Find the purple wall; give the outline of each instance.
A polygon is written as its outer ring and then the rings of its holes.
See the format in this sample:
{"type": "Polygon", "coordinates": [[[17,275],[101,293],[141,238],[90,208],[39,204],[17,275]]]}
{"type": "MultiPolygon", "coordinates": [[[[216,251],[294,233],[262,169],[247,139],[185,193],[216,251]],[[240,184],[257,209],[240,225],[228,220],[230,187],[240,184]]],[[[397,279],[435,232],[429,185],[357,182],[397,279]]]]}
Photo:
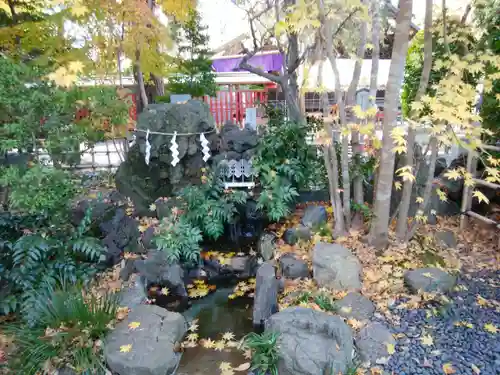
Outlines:
{"type": "MultiPolygon", "coordinates": [[[[277,52],[276,54],[270,54],[253,56],[249,61],[249,65],[260,68],[267,72],[272,71],[281,71],[283,64],[283,55],[277,52]]],[[[239,71],[238,67],[243,57],[239,58],[231,58],[213,59],[212,65],[216,72],[226,72],[239,71]]]]}

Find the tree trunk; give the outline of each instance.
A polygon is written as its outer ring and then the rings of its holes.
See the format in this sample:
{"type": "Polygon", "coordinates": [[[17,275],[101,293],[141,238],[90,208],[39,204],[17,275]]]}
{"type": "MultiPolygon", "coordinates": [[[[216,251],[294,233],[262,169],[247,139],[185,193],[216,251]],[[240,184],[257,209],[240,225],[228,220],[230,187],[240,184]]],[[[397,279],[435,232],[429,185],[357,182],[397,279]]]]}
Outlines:
{"type": "Polygon", "coordinates": [[[136,71],[138,88],[141,99],[142,104],[144,109],[148,106],[149,102],[148,103],[148,98],[146,92],[144,79],[141,67],[140,60],[140,52],[137,48],[136,52],[136,56],[135,67],[136,71]]]}
{"type": "MultiPolygon", "coordinates": [[[[350,186],[349,169],[348,150],[349,142],[347,134],[341,136],[342,141],[341,160],[342,178],[343,200],[343,210],[345,218],[345,227],[346,231],[349,231],[351,218],[350,203],[350,186]]],[[[335,78],[335,93],[336,101],[338,106],[340,122],[340,130],[347,125],[345,106],[343,95],[341,88],[339,72],[335,56],[331,49],[327,53],[335,78]]]]}
{"type": "Polygon", "coordinates": [[[333,137],[331,125],[325,124],[325,130],[331,143],[329,143],[323,147],[324,158],[328,176],[330,198],[333,209],[334,217],[334,237],[337,237],[345,235],[346,231],[341,201],[339,187],[338,162],[336,153],[333,144],[333,137]]]}
{"type": "Polygon", "coordinates": [[[391,197],[394,169],[395,158],[392,150],[394,146],[391,133],[396,123],[398,106],[401,86],[403,78],[404,67],[409,41],[409,30],[412,12],[412,0],[400,0],[399,5],[399,10],[396,19],[396,25],[391,64],[385,97],[385,103],[382,147],[380,160],[379,175],[377,183],[377,191],[374,208],[374,217],[371,224],[369,239],[370,244],[378,248],[385,247],[388,243],[388,232],[389,226],[391,197]]]}
{"type": "MultiPolygon", "coordinates": [[[[378,76],[380,53],[380,25],[379,0],[372,0],[371,6],[372,18],[372,42],[373,46],[372,55],[372,61],[370,81],[370,100],[372,101],[372,105],[376,107],[376,97],[378,86],[378,76]]],[[[375,201],[376,193],[376,188],[378,180],[378,173],[379,169],[378,167],[374,169],[373,196],[373,201],[375,201]]],[[[377,129],[377,119],[375,119],[375,132],[377,129]]],[[[376,154],[379,154],[378,150],[376,154]]]]}
{"type": "Polygon", "coordinates": [[[379,66],[380,50],[380,29],[379,6],[379,0],[371,0],[372,26],[372,43],[373,47],[372,54],[372,60],[370,82],[370,100],[372,101],[372,105],[375,106],[376,104],[376,97],[378,86],[378,81],[377,83],[379,66]]]}
{"type": "MultiPolygon", "coordinates": [[[[426,93],[432,66],[432,4],[432,0],[426,0],[425,26],[424,29],[424,62],[419,84],[419,88],[414,101],[418,102],[426,93]]],[[[398,240],[402,242],[406,240],[408,227],[408,217],[414,183],[410,180],[405,180],[403,186],[402,201],[399,212],[396,235],[398,240]]],[[[409,165],[414,166],[414,150],[416,133],[416,129],[410,124],[408,129],[407,142],[407,151],[405,165],[409,165]]],[[[419,170],[413,170],[415,177],[419,170]]]]}
{"type": "MultiPolygon", "coordinates": [[[[424,216],[432,194],[433,183],[436,163],[438,152],[438,142],[435,136],[432,136],[430,140],[430,148],[431,152],[429,170],[424,192],[423,201],[419,207],[417,214],[424,216]]],[[[411,240],[418,226],[418,224],[415,220],[407,236],[406,241],[411,240]]]]}
{"type": "MultiPolygon", "coordinates": [[[[353,75],[347,94],[347,105],[352,108],[356,103],[356,94],[359,81],[366,48],[367,26],[367,22],[362,20],[360,32],[360,41],[357,50],[357,59],[354,68],[353,75]]],[[[362,151],[362,146],[360,142],[360,135],[357,130],[353,130],[351,135],[352,157],[352,161],[353,165],[358,165],[361,163],[362,151]]],[[[354,203],[360,206],[364,204],[363,181],[363,177],[361,173],[355,173],[353,179],[354,203]]],[[[353,220],[354,227],[360,227],[363,223],[363,219],[359,208],[355,213],[353,220]]]]}

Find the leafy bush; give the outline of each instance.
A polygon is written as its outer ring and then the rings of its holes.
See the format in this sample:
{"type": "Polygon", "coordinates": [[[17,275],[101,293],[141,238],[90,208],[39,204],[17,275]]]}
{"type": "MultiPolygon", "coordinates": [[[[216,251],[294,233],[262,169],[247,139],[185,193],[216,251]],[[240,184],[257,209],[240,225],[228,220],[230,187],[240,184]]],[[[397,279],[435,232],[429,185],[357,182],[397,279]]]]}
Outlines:
{"type": "Polygon", "coordinates": [[[291,213],[291,207],[295,199],[295,197],[299,195],[296,188],[291,185],[286,178],[280,176],[274,171],[264,172],[261,170],[259,177],[263,190],[259,196],[257,202],[257,208],[260,210],[266,210],[268,217],[272,220],[277,221],[291,213]]]}
{"type": "Polygon", "coordinates": [[[128,104],[126,99],[120,97],[115,88],[95,87],[74,87],[63,89],[54,85],[44,78],[48,72],[38,67],[16,62],[3,56],[0,59],[0,124],[0,152],[16,148],[21,152],[32,152],[35,147],[43,147],[47,149],[56,166],[62,162],[72,164],[79,160],[81,143],[89,145],[104,138],[106,132],[118,135],[124,130],[128,120],[128,104]],[[83,116],[75,116],[79,110],[83,116]],[[43,145],[37,140],[44,139],[43,145]]]}
{"type": "MultiPolygon", "coordinates": [[[[90,281],[93,275],[97,272],[97,268],[92,266],[99,262],[105,250],[98,239],[86,235],[92,216],[90,206],[78,227],[68,226],[41,226],[36,228],[22,229],[22,234],[16,234],[12,231],[11,238],[0,242],[0,258],[2,265],[0,269],[0,293],[0,313],[8,314],[15,311],[20,307],[26,310],[30,309],[33,303],[33,297],[40,285],[50,284],[55,285],[57,279],[61,277],[73,283],[90,281]]],[[[8,232],[4,228],[3,233],[8,232]]]]}
{"type": "Polygon", "coordinates": [[[204,170],[201,178],[203,183],[198,186],[189,186],[180,191],[178,196],[182,201],[183,218],[194,227],[199,227],[203,234],[213,239],[219,238],[224,232],[225,224],[231,223],[234,217],[237,213],[236,205],[246,203],[247,193],[243,191],[225,190],[223,184],[222,180],[217,172],[212,172],[204,170]]]}
{"type": "Polygon", "coordinates": [[[13,370],[26,375],[32,375],[40,373],[50,373],[68,366],[78,374],[103,372],[105,368],[101,351],[101,340],[110,328],[110,324],[115,317],[118,304],[117,296],[107,295],[103,297],[85,296],[80,287],[64,281],[58,281],[58,285],[46,284],[33,297],[33,308],[28,312],[29,321],[8,327],[7,332],[14,334],[14,342],[16,349],[13,360],[9,364],[13,370]]]}
{"type": "Polygon", "coordinates": [[[200,249],[199,244],[202,239],[200,228],[192,226],[184,217],[173,215],[163,219],[159,227],[157,235],[154,236],[154,241],[160,250],[165,252],[170,263],[178,262],[195,263],[199,261],[200,255],[200,249]]]}
{"type": "Polygon", "coordinates": [[[298,124],[287,121],[279,109],[268,106],[266,108],[267,116],[269,120],[257,149],[257,153],[253,165],[259,176],[259,180],[262,190],[258,203],[259,209],[265,210],[272,220],[278,220],[290,213],[290,207],[298,193],[299,189],[310,187],[311,183],[316,185],[318,181],[317,171],[325,167],[318,156],[316,148],[305,141],[310,134],[317,130],[318,123],[310,121],[306,124],[298,124]]]}
{"type": "Polygon", "coordinates": [[[277,341],[279,334],[277,333],[268,331],[261,334],[251,333],[244,337],[243,348],[251,350],[252,356],[251,364],[252,364],[251,370],[256,372],[257,375],[268,375],[266,374],[278,375],[278,363],[279,359],[277,341]]]}
{"type": "Polygon", "coordinates": [[[76,195],[77,189],[69,174],[67,172],[53,168],[40,165],[36,165],[24,171],[19,168],[12,167],[4,169],[4,173],[0,177],[0,186],[9,187],[9,199],[10,209],[19,211],[25,214],[46,217],[51,216],[53,222],[55,217],[67,213],[69,203],[76,195]]]}

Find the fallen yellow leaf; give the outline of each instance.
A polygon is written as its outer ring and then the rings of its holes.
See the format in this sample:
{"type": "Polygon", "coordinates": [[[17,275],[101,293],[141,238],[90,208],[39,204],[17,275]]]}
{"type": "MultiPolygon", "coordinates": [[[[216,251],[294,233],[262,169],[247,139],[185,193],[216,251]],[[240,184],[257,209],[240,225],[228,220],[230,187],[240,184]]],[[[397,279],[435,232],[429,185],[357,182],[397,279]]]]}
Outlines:
{"type": "Polygon", "coordinates": [[[134,330],[138,328],[141,324],[140,322],[134,322],[136,321],[129,323],[128,325],[129,329],[134,330]]]}
{"type": "Polygon", "coordinates": [[[132,347],[132,345],[130,344],[126,345],[124,345],[120,346],[120,352],[123,353],[127,353],[131,351],[132,347]]]}
{"type": "Polygon", "coordinates": [[[498,327],[497,327],[491,323],[486,323],[488,324],[484,324],[484,330],[493,334],[499,333],[497,332],[499,331],[498,327]]]}
{"type": "Polygon", "coordinates": [[[231,369],[232,367],[230,363],[228,362],[221,362],[219,366],[219,369],[222,371],[226,371],[231,369]]]}
{"type": "Polygon", "coordinates": [[[456,372],[451,363],[444,363],[442,367],[443,371],[446,375],[450,375],[455,373],[456,372]]]}
{"type": "Polygon", "coordinates": [[[393,354],[395,353],[395,345],[393,344],[387,343],[386,345],[388,354],[392,355],[393,354]]]}
{"type": "Polygon", "coordinates": [[[428,335],[425,335],[420,338],[422,345],[428,346],[432,346],[433,344],[433,340],[432,336],[428,335]]]}

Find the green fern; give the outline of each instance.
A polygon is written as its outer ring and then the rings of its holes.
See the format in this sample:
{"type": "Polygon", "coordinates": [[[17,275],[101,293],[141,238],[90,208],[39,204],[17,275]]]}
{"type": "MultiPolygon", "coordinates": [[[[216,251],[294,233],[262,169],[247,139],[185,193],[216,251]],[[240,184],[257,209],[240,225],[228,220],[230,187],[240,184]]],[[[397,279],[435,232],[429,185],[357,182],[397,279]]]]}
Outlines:
{"type": "Polygon", "coordinates": [[[199,243],[201,242],[202,238],[201,232],[199,228],[193,226],[182,218],[175,217],[171,218],[164,218],[161,223],[159,228],[159,232],[153,239],[156,244],[158,249],[165,252],[168,260],[172,263],[177,262],[196,263],[199,261],[200,253],[199,243]]]}

